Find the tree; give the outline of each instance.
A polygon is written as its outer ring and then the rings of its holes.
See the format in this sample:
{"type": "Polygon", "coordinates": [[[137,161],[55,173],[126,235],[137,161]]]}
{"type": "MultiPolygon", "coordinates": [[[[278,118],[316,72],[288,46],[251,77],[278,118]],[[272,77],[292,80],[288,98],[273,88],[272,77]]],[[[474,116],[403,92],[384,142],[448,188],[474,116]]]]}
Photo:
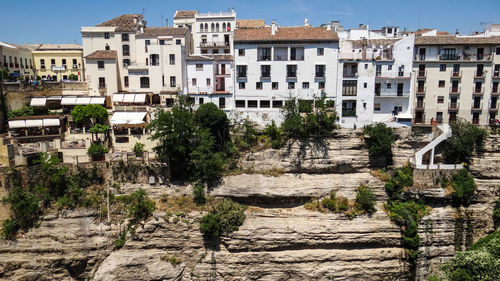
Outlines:
{"type": "Polygon", "coordinates": [[[221,175],[222,175],[224,162],[222,153],[213,151],[215,139],[210,133],[207,128],[203,130],[198,131],[195,142],[193,146],[194,148],[190,155],[191,163],[192,167],[191,171],[193,180],[197,180],[201,182],[209,185],[219,180],[221,175]]]}
{"type": "Polygon", "coordinates": [[[155,203],[147,198],[147,194],[144,189],[140,188],[129,195],[119,197],[119,199],[125,203],[129,207],[127,211],[127,216],[131,218],[131,224],[135,224],[150,217],[155,209],[155,203]]]}
{"type": "Polygon", "coordinates": [[[22,107],[8,112],[8,117],[9,119],[17,117],[32,116],[34,115],[34,108],[30,106],[24,106],[22,107]]]}
{"type": "Polygon", "coordinates": [[[362,210],[369,214],[375,213],[376,211],[375,207],[376,199],[372,189],[368,187],[364,186],[359,186],[358,189],[356,196],[356,203],[358,203],[362,210]]]}
{"type": "Polygon", "coordinates": [[[369,151],[370,156],[375,157],[388,157],[392,156],[392,145],[395,140],[393,129],[388,127],[382,123],[377,123],[374,125],[369,125],[364,128],[364,133],[368,136],[366,140],[369,151]]]}
{"type": "Polygon", "coordinates": [[[41,202],[33,193],[19,186],[15,186],[10,191],[7,197],[2,200],[6,203],[10,204],[10,208],[12,213],[12,219],[8,219],[3,222],[3,226],[2,235],[7,239],[15,239],[18,230],[27,230],[35,225],[39,217],[42,213],[41,202]]]}
{"type": "Polygon", "coordinates": [[[107,152],[108,154],[108,149],[102,144],[101,143],[95,144],[97,143],[92,143],[87,152],[87,153],[95,159],[102,159],[107,152]]]}
{"type": "Polygon", "coordinates": [[[92,135],[92,141],[94,138],[94,134],[97,135],[97,139],[99,139],[98,135],[100,134],[104,134],[104,137],[106,141],[108,138],[108,132],[110,131],[110,127],[105,125],[102,125],[98,123],[93,126],[93,127],[89,129],[89,131],[92,135]]]}
{"type": "Polygon", "coordinates": [[[215,149],[219,152],[223,151],[226,147],[226,143],[230,141],[229,128],[229,120],[225,112],[212,103],[204,103],[198,108],[195,113],[195,121],[201,130],[208,129],[210,133],[215,139],[214,145],[215,149]]]}
{"type": "Polygon", "coordinates": [[[283,141],[281,129],[277,127],[274,121],[274,119],[271,124],[267,125],[263,133],[268,136],[271,140],[271,144],[272,148],[277,149],[281,148],[283,144],[283,141]]]}
{"type": "Polygon", "coordinates": [[[452,200],[455,205],[461,205],[466,206],[470,205],[473,196],[475,191],[475,184],[474,179],[470,173],[466,169],[462,169],[452,177],[452,186],[453,190],[452,195],[452,200]]]}
{"type": "Polygon", "coordinates": [[[108,118],[108,114],[107,109],[100,105],[88,104],[90,105],[78,105],[72,110],[71,115],[74,121],[75,122],[81,124],[90,124],[90,126],[94,126],[96,124],[103,124],[106,119],[108,118]]]}
{"type": "Polygon", "coordinates": [[[200,205],[205,203],[206,201],[204,186],[201,184],[200,183],[196,183],[193,187],[193,191],[194,201],[195,203],[200,205]]]}
{"type": "Polygon", "coordinates": [[[469,163],[473,154],[474,150],[481,152],[484,140],[487,135],[486,131],[462,119],[460,119],[450,124],[452,131],[452,136],[446,140],[443,150],[443,155],[447,163],[469,163]]]}
{"type": "Polygon", "coordinates": [[[229,199],[224,198],[216,202],[212,208],[212,210],[200,220],[200,230],[206,237],[211,238],[215,238],[221,235],[228,234],[232,232],[237,231],[243,223],[245,219],[245,207],[229,199]]]}
{"type": "Polygon", "coordinates": [[[136,157],[141,157],[143,156],[145,151],[144,148],[145,145],[142,143],[137,142],[134,146],[133,151],[136,157]]]}

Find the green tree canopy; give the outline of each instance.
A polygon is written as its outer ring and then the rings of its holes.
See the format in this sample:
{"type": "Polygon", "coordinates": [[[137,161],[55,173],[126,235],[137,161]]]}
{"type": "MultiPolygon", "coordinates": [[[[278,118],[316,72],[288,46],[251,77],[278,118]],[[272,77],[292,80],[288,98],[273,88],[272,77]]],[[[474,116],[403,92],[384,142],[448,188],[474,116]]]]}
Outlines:
{"type": "Polygon", "coordinates": [[[449,163],[469,163],[474,150],[481,151],[483,145],[484,139],[487,135],[486,131],[462,119],[460,119],[450,124],[452,131],[452,136],[446,140],[443,150],[443,154],[448,164],[449,163]]]}
{"type": "Polygon", "coordinates": [[[202,129],[208,129],[213,137],[215,138],[215,149],[220,152],[224,150],[228,141],[230,141],[229,128],[229,120],[225,112],[217,107],[214,103],[204,103],[198,108],[195,113],[195,121],[198,126],[202,129]]]}
{"type": "Polygon", "coordinates": [[[71,115],[74,121],[75,122],[81,124],[89,124],[92,126],[96,124],[103,124],[106,120],[108,118],[108,114],[107,109],[100,105],[88,104],[90,105],[78,105],[72,110],[71,115]]]}

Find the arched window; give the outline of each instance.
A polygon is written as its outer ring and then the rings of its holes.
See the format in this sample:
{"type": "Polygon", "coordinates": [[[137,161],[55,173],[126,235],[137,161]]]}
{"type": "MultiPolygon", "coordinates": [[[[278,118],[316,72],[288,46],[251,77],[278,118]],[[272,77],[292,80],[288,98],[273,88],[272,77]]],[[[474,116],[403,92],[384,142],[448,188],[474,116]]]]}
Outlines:
{"type": "Polygon", "coordinates": [[[227,25],[227,31],[230,31],[231,29],[231,25],[229,22],[227,25]]]}
{"type": "Polygon", "coordinates": [[[205,23],[205,29],[204,27],[206,33],[207,31],[208,33],[208,25],[209,24],[205,23]]]}
{"type": "Polygon", "coordinates": [[[216,26],[216,32],[219,32],[219,23],[217,23],[216,26]]]}
{"type": "Polygon", "coordinates": [[[200,31],[203,31],[204,26],[202,25],[204,24],[200,23],[200,31]]]}
{"type": "Polygon", "coordinates": [[[223,23],[222,28],[224,29],[221,31],[225,32],[226,30],[226,23],[223,23]]]}
{"type": "Polygon", "coordinates": [[[211,25],[211,31],[213,32],[215,30],[215,26],[213,22],[211,25]]]}
{"type": "Polygon", "coordinates": [[[140,80],[140,87],[143,88],[149,88],[150,86],[150,84],[149,77],[141,77],[140,80]]]}

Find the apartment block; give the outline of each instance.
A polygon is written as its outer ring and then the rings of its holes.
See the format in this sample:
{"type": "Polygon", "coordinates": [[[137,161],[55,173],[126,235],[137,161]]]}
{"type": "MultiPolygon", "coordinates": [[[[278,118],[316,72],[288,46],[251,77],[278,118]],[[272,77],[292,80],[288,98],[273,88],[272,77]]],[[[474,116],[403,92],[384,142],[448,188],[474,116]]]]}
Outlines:
{"type": "Polygon", "coordinates": [[[434,123],[448,123],[458,118],[462,118],[478,125],[487,125],[495,121],[498,117],[498,100],[499,92],[498,87],[500,80],[500,37],[483,34],[469,36],[461,35],[438,35],[434,33],[430,33],[415,37],[414,66],[414,71],[417,75],[415,86],[416,90],[414,112],[414,125],[425,126],[434,123]]]}
{"type": "Polygon", "coordinates": [[[30,44],[25,46],[31,49],[34,63],[34,68],[37,76],[39,76],[43,80],[57,81],[68,80],[73,73],[78,78],[77,81],[82,82],[85,80],[84,64],[83,57],[83,46],[76,44],[30,44]]]}
{"type": "Polygon", "coordinates": [[[20,76],[25,79],[34,79],[34,69],[32,59],[32,53],[30,49],[25,46],[18,45],[4,42],[0,41],[0,67],[7,70],[12,76],[20,76]]]}
{"type": "Polygon", "coordinates": [[[411,125],[411,112],[410,99],[412,86],[412,62],[414,35],[402,36],[397,27],[384,27],[380,30],[374,31],[367,26],[361,24],[360,28],[339,32],[340,40],[339,80],[337,91],[337,111],[340,117],[339,125],[350,128],[358,127],[377,122],[411,125]]]}
{"type": "Polygon", "coordinates": [[[335,100],[336,96],[338,66],[339,42],[337,33],[333,31],[331,25],[320,27],[311,27],[306,20],[304,26],[292,27],[280,27],[275,21],[268,27],[246,28],[239,28],[235,30],[234,37],[235,87],[235,109],[234,114],[242,118],[249,118],[260,123],[269,123],[273,120],[280,123],[282,119],[280,112],[285,100],[294,97],[300,100],[307,100],[311,101],[316,97],[325,97],[329,100],[335,100]]]}

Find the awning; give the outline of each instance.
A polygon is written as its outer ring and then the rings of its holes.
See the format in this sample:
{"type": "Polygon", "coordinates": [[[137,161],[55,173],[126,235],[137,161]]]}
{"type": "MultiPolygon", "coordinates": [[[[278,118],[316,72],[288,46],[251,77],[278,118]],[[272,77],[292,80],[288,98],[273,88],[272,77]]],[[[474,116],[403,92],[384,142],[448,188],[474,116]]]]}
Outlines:
{"type": "Polygon", "coordinates": [[[8,121],[9,128],[13,129],[16,128],[24,128],[26,127],[25,120],[11,120],[13,121],[8,121]]]}
{"type": "Polygon", "coordinates": [[[39,127],[43,127],[43,124],[42,119],[36,119],[32,120],[26,120],[26,127],[28,128],[39,127]]]}
{"type": "Polygon", "coordinates": [[[86,105],[90,104],[91,100],[91,98],[89,97],[77,97],[76,101],[76,105],[86,105]]]}
{"type": "Polygon", "coordinates": [[[125,94],[123,100],[124,103],[133,103],[135,98],[135,94],[125,94]]]}
{"type": "Polygon", "coordinates": [[[144,119],[146,115],[146,112],[115,112],[111,118],[110,121],[111,124],[116,125],[130,124],[131,125],[143,124],[145,123],[144,119]]]}
{"type": "Polygon", "coordinates": [[[48,98],[47,96],[47,101],[58,100],[60,100],[58,101],[62,100],[62,96],[49,96],[48,98]]]}
{"type": "Polygon", "coordinates": [[[76,101],[77,97],[75,96],[65,96],[67,97],[63,97],[61,101],[61,105],[75,105],[76,103],[76,101]]]}
{"type": "Polygon", "coordinates": [[[105,104],[105,97],[91,97],[91,99],[90,104],[94,104],[103,105],[105,104]]]}
{"type": "Polygon", "coordinates": [[[135,96],[134,103],[145,103],[146,101],[146,94],[136,94],[135,96]]]}
{"type": "Polygon", "coordinates": [[[113,100],[111,101],[116,102],[123,102],[123,98],[124,94],[113,94],[113,100]]]}
{"type": "Polygon", "coordinates": [[[60,126],[60,120],[58,119],[52,118],[54,119],[43,119],[43,125],[44,127],[55,126],[60,126]]]}
{"type": "Polygon", "coordinates": [[[44,107],[46,104],[47,98],[43,97],[36,97],[31,99],[30,106],[37,107],[44,107]]]}

